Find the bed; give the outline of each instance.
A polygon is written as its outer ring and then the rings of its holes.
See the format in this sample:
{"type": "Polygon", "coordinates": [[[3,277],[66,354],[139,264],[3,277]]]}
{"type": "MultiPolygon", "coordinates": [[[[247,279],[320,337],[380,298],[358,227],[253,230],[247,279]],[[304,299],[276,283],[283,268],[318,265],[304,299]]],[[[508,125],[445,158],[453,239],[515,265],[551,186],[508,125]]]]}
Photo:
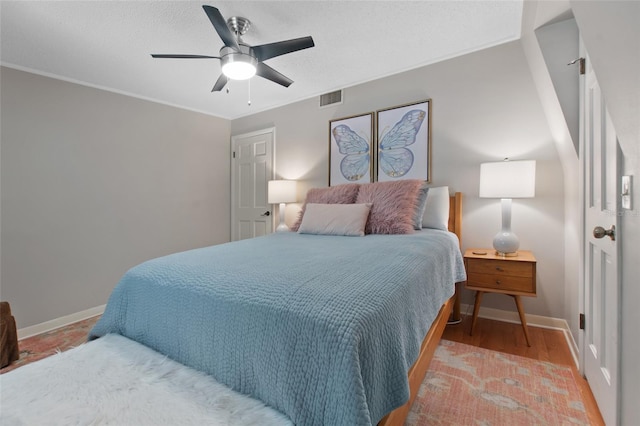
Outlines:
{"type": "Polygon", "coordinates": [[[439,340],[455,300],[455,283],[466,279],[459,249],[461,194],[457,193],[450,200],[449,230],[425,229],[403,235],[368,235],[362,238],[348,236],[282,233],[179,253],[148,261],[127,272],[111,295],[104,314],[91,332],[90,340],[115,332],[143,344],[185,365],[207,373],[226,386],[264,402],[300,425],[391,425],[402,424],[439,340]]]}

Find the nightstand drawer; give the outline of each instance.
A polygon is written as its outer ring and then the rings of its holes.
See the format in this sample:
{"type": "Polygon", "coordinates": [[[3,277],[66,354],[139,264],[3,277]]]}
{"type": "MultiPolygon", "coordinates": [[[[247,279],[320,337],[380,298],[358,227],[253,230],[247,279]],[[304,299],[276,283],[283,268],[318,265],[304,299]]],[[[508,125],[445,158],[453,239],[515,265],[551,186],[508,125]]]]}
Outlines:
{"type": "Polygon", "coordinates": [[[497,276],[502,275],[520,277],[525,277],[530,279],[533,275],[533,264],[529,262],[524,262],[514,261],[506,262],[502,260],[467,259],[467,272],[470,274],[478,273],[479,274],[492,274],[497,276]]]}
{"type": "Polygon", "coordinates": [[[468,275],[467,286],[485,288],[489,289],[502,290],[506,292],[510,291],[531,293],[535,293],[534,284],[530,277],[522,277],[493,274],[487,274],[469,273],[468,275]]]}

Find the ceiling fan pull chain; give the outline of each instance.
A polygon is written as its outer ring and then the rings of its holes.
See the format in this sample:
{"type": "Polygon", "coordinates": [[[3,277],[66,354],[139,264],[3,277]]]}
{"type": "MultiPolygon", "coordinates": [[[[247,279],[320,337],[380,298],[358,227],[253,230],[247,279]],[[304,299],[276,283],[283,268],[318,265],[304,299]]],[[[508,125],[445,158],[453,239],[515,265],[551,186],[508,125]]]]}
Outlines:
{"type": "Polygon", "coordinates": [[[248,106],[251,106],[251,79],[248,79],[248,106]]]}

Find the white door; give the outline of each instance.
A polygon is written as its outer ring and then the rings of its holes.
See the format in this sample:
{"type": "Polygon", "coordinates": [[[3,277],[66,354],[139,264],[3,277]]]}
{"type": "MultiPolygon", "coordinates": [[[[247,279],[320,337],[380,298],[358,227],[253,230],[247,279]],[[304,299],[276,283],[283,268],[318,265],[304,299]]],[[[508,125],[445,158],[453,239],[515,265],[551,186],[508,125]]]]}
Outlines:
{"type": "Polygon", "coordinates": [[[618,245],[622,236],[617,219],[619,186],[618,166],[620,157],[617,138],[588,57],[582,92],[581,121],[583,166],[583,199],[585,211],[584,220],[584,266],[583,311],[585,315],[584,330],[581,334],[582,368],[607,425],[617,425],[618,418],[619,328],[619,288],[618,245]]]}
{"type": "Polygon", "coordinates": [[[273,232],[272,206],[267,203],[267,189],[268,181],[273,179],[273,150],[275,135],[275,128],[270,128],[264,130],[231,137],[232,149],[231,231],[231,237],[232,241],[260,236],[273,232]]]}

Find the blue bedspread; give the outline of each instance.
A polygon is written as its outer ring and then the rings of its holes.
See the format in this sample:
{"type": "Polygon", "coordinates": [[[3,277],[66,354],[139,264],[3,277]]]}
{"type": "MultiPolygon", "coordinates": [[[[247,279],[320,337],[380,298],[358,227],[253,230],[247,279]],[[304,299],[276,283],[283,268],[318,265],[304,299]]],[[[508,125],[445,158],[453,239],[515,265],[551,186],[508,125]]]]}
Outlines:
{"type": "Polygon", "coordinates": [[[387,413],[406,402],[409,396],[407,371],[417,358],[422,341],[441,306],[454,292],[454,283],[466,280],[456,235],[444,231],[424,230],[410,235],[350,237],[307,235],[284,233],[178,253],[145,262],[128,271],[112,293],[103,316],[90,333],[92,339],[111,333],[118,333],[154,349],[188,366],[207,372],[220,382],[239,392],[253,396],[285,414],[297,425],[374,425],[387,413]]]}

